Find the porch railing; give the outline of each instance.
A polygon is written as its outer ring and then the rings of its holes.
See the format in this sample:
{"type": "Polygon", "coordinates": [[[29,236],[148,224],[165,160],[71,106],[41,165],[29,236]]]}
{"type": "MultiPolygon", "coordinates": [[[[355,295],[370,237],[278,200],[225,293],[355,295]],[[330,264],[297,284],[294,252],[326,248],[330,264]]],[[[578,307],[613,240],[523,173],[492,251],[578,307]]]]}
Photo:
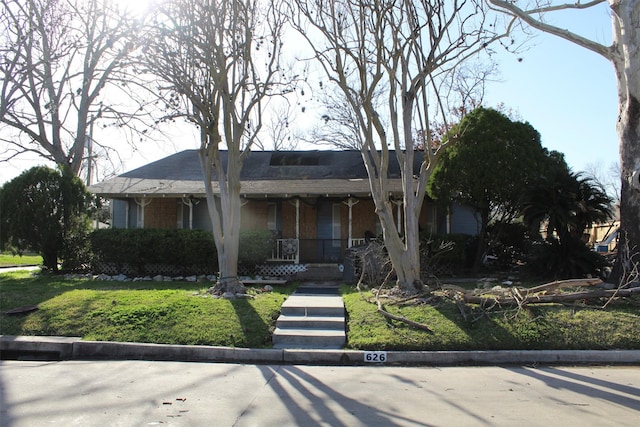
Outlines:
{"type": "Polygon", "coordinates": [[[292,262],[298,265],[299,261],[299,239],[276,239],[275,247],[272,252],[272,258],[268,261],[285,262],[292,262]]]}
{"type": "Polygon", "coordinates": [[[351,240],[321,239],[277,239],[269,262],[287,262],[296,264],[300,263],[319,262],[343,262],[345,257],[345,252],[347,248],[364,244],[366,238],[352,238],[351,240]]]}

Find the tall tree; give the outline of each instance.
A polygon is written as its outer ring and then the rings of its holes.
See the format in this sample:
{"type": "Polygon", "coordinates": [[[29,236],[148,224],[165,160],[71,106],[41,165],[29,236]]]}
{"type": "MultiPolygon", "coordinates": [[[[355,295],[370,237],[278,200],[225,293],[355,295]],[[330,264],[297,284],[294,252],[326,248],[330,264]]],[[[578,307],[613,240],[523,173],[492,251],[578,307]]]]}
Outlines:
{"type": "MultiPolygon", "coordinates": [[[[376,0],[364,2],[349,0],[328,1],[314,0],[297,0],[296,28],[307,40],[315,58],[323,69],[331,85],[338,88],[337,105],[344,104],[349,111],[338,115],[333,125],[344,125],[344,135],[351,135],[362,155],[369,177],[371,192],[383,231],[384,241],[397,276],[397,288],[408,293],[414,293],[424,288],[420,276],[418,220],[425,194],[427,180],[445,145],[432,149],[430,126],[436,111],[446,110],[444,96],[439,95],[440,83],[465,59],[471,57],[498,36],[482,31],[484,16],[478,2],[471,0],[406,0],[390,1],[376,0]],[[389,188],[389,165],[396,161],[400,166],[402,182],[402,234],[397,231],[389,188]],[[414,151],[415,135],[427,136],[426,150],[414,151]]],[[[329,123],[333,118],[328,114],[324,119],[329,123]]]]}
{"type": "Polygon", "coordinates": [[[617,127],[619,139],[621,166],[621,198],[620,202],[621,242],[616,265],[612,279],[619,280],[622,273],[621,265],[638,254],[640,250],[640,166],[640,55],[636,54],[640,46],[640,2],[636,0],[593,0],[586,3],[577,2],[562,4],[551,4],[547,2],[537,2],[531,9],[517,1],[489,0],[496,9],[517,18],[533,28],[562,38],[602,56],[612,63],[618,84],[619,116],[617,127]],[[580,19],[580,10],[597,7],[609,3],[612,25],[612,44],[607,46],[578,34],[550,24],[543,16],[558,12],[576,11],[575,19],[580,19]],[[623,248],[628,248],[631,253],[627,253],[623,248]]]}
{"type": "Polygon", "coordinates": [[[513,121],[504,114],[496,110],[479,107],[467,115],[445,135],[445,139],[451,135],[458,135],[458,143],[445,151],[428,182],[428,191],[433,198],[442,201],[456,200],[472,207],[480,213],[479,243],[474,263],[474,271],[479,269],[485,249],[485,241],[488,225],[492,222],[508,222],[518,215],[521,209],[521,196],[526,187],[556,164],[541,145],[539,133],[528,123],[513,121]]]}
{"type": "Polygon", "coordinates": [[[240,292],[245,289],[237,276],[241,206],[240,193],[240,174],[244,160],[255,142],[263,123],[263,104],[269,96],[278,92],[277,84],[283,73],[279,63],[285,15],[280,10],[280,2],[240,0],[170,0],[160,4],[147,32],[141,60],[146,68],[160,79],[158,93],[166,97],[167,117],[183,117],[197,126],[200,133],[200,145],[199,154],[220,270],[219,287],[221,291],[240,292]]]}
{"type": "Polygon", "coordinates": [[[116,109],[104,102],[103,93],[106,85],[125,81],[118,76],[131,49],[132,21],[125,15],[120,15],[110,0],[2,0],[0,4],[0,73],[2,80],[0,96],[0,125],[4,128],[0,138],[7,148],[2,154],[5,161],[26,153],[34,153],[59,165],[69,167],[73,174],[79,174],[85,155],[86,138],[90,125],[101,116],[118,115],[116,109]]]}

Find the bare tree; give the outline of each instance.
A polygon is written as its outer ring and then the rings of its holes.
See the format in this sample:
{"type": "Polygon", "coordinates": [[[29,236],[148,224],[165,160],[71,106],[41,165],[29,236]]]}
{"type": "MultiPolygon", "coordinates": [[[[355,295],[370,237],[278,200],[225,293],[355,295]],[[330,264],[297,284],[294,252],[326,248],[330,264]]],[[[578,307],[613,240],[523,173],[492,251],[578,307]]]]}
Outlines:
{"type": "Polygon", "coordinates": [[[86,135],[92,123],[101,118],[122,118],[116,108],[106,102],[104,96],[106,86],[120,87],[124,79],[120,74],[132,47],[133,21],[125,15],[120,15],[110,0],[2,0],[0,4],[0,72],[2,79],[0,98],[0,123],[3,129],[0,139],[5,146],[1,160],[5,161],[26,153],[34,153],[57,164],[68,166],[75,175],[79,174],[85,155],[86,135]]]}
{"type": "Polygon", "coordinates": [[[241,205],[240,194],[240,174],[244,159],[255,142],[263,123],[263,105],[270,95],[281,92],[277,85],[283,74],[279,61],[282,44],[281,37],[285,16],[279,9],[280,2],[240,0],[177,0],[165,2],[159,6],[157,15],[148,29],[142,60],[149,71],[160,79],[158,93],[166,95],[167,117],[182,116],[197,126],[200,133],[200,159],[220,271],[218,290],[237,293],[243,291],[244,287],[237,277],[241,205]],[[226,158],[221,152],[226,147],[226,158]]]}
{"type": "MultiPolygon", "coordinates": [[[[633,0],[593,0],[585,3],[579,2],[560,4],[551,4],[546,1],[536,1],[530,8],[520,2],[499,0],[488,0],[496,9],[519,19],[534,29],[557,36],[600,55],[612,63],[618,84],[619,116],[617,127],[619,138],[621,165],[621,192],[620,203],[621,237],[629,242],[621,244],[618,248],[640,248],[640,163],[640,55],[636,54],[640,46],[640,2],[633,0]],[[580,19],[580,11],[608,4],[610,8],[613,38],[611,46],[607,46],[560,27],[551,24],[543,17],[558,12],[574,11],[576,20],[580,19]]],[[[620,249],[613,275],[613,280],[619,280],[622,272],[621,264],[629,256],[620,249]]]]}
{"type": "Polygon", "coordinates": [[[383,232],[384,241],[397,277],[396,285],[402,292],[415,293],[423,288],[420,273],[418,219],[425,195],[426,183],[439,155],[451,140],[434,148],[430,140],[430,127],[435,113],[444,114],[442,120],[446,123],[447,108],[439,91],[443,80],[464,60],[470,58],[500,36],[483,31],[485,17],[479,3],[473,0],[371,1],[363,2],[351,0],[333,1],[298,0],[297,28],[307,40],[329,81],[338,88],[348,110],[343,115],[343,121],[353,120],[347,128],[361,152],[369,177],[371,191],[383,232]],[[389,189],[389,167],[392,162],[399,162],[402,177],[403,235],[397,231],[389,189]],[[417,133],[427,137],[426,150],[413,151],[417,133]],[[420,156],[418,169],[414,168],[414,156],[420,156]]]}
{"type": "MultiPolygon", "coordinates": [[[[274,151],[290,151],[296,149],[299,141],[299,137],[295,128],[296,114],[287,100],[282,103],[270,109],[270,114],[264,129],[274,151]]],[[[258,143],[261,149],[265,148],[264,143],[258,143]]]]}
{"type": "Polygon", "coordinates": [[[589,163],[585,168],[585,174],[601,187],[613,201],[614,205],[618,206],[620,202],[620,178],[621,174],[619,162],[613,162],[606,166],[600,162],[596,162],[594,163],[589,163]]]}

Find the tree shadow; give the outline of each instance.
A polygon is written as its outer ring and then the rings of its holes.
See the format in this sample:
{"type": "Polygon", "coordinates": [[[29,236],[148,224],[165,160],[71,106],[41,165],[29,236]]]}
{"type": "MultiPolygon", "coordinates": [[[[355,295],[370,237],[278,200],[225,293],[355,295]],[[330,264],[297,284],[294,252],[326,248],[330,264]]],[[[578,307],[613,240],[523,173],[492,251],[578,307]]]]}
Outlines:
{"type": "MultiPolygon", "coordinates": [[[[640,411],[640,388],[629,385],[620,384],[584,375],[579,374],[574,371],[569,371],[554,367],[546,367],[537,369],[527,368],[513,371],[531,377],[544,383],[547,387],[559,390],[567,390],[575,393],[610,402],[616,405],[623,406],[636,411],[640,411]]],[[[586,373],[588,368],[584,368],[586,373]]]]}
{"type": "Polygon", "coordinates": [[[291,417],[295,420],[293,425],[308,426],[318,426],[347,427],[355,424],[364,425],[385,425],[390,426],[410,423],[423,426],[429,426],[399,413],[373,406],[347,395],[338,389],[327,384],[304,369],[296,366],[262,366],[260,369],[269,387],[275,392],[291,417]],[[351,420],[336,416],[338,412],[350,415],[351,420]],[[336,405],[340,407],[341,411],[336,411],[336,405]]]}
{"type": "Polygon", "coordinates": [[[245,298],[237,298],[230,301],[238,319],[241,319],[240,324],[244,339],[245,347],[252,348],[256,348],[271,347],[271,342],[272,328],[270,324],[267,324],[256,310],[254,306],[245,298]]]}

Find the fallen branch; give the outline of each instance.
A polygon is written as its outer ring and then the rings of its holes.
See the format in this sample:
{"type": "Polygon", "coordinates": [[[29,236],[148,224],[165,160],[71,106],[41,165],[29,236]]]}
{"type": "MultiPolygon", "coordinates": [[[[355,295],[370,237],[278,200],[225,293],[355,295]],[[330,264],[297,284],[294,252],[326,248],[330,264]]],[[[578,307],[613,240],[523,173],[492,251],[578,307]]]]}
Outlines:
{"type": "Polygon", "coordinates": [[[520,290],[525,292],[525,295],[529,295],[545,291],[554,291],[562,288],[577,287],[588,287],[597,285],[603,282],[598,278],[592,278],[590,279],[572,279],[556,281],[548,283],[534,287],[520,290]]]}
{"type": "Polygon", "coordinates": [[[406,317],[394,315],[386,311],[383,307],[381,302],[377,298],[376,300],[378,307],[377,311],[385,317],[394,320],[402,322],[418,329],[424,330],[433,333],[433,330],[428,327],[427,325],[407,319],[406,317]]]}
{"type": "Polygon", "coordinates": [[[385,317],[389,319],[399,321],[404,323],[410,326],[433,333],[433,332],[427,325],[407,319],[406,317],[394,315],[384,310],[382,303],[379,298],[382,287],[386,284],[388,280],[391,276],[393,269],[387,276],[380,287],[374,292],[375,296],[375,301],[377,305],[377,311],[385,317]]]}
{"type": "Polygon", "coordinates": [[[547,294],[537,295],[526,295],[521,299],[513,296],[509,297],[484,297],[467,294],[463,294],[463,298],[466,303],[484,305],[497,302],[501,305],[520,306],[531,304],[554,303],[562,303],[588,299],[607,298],[616,295],[620,297],[629,296],[635,294],[640,294],[640,287],[634,288],[610,290],[601,289],[563,294],[545,295],[547,294]]]}

